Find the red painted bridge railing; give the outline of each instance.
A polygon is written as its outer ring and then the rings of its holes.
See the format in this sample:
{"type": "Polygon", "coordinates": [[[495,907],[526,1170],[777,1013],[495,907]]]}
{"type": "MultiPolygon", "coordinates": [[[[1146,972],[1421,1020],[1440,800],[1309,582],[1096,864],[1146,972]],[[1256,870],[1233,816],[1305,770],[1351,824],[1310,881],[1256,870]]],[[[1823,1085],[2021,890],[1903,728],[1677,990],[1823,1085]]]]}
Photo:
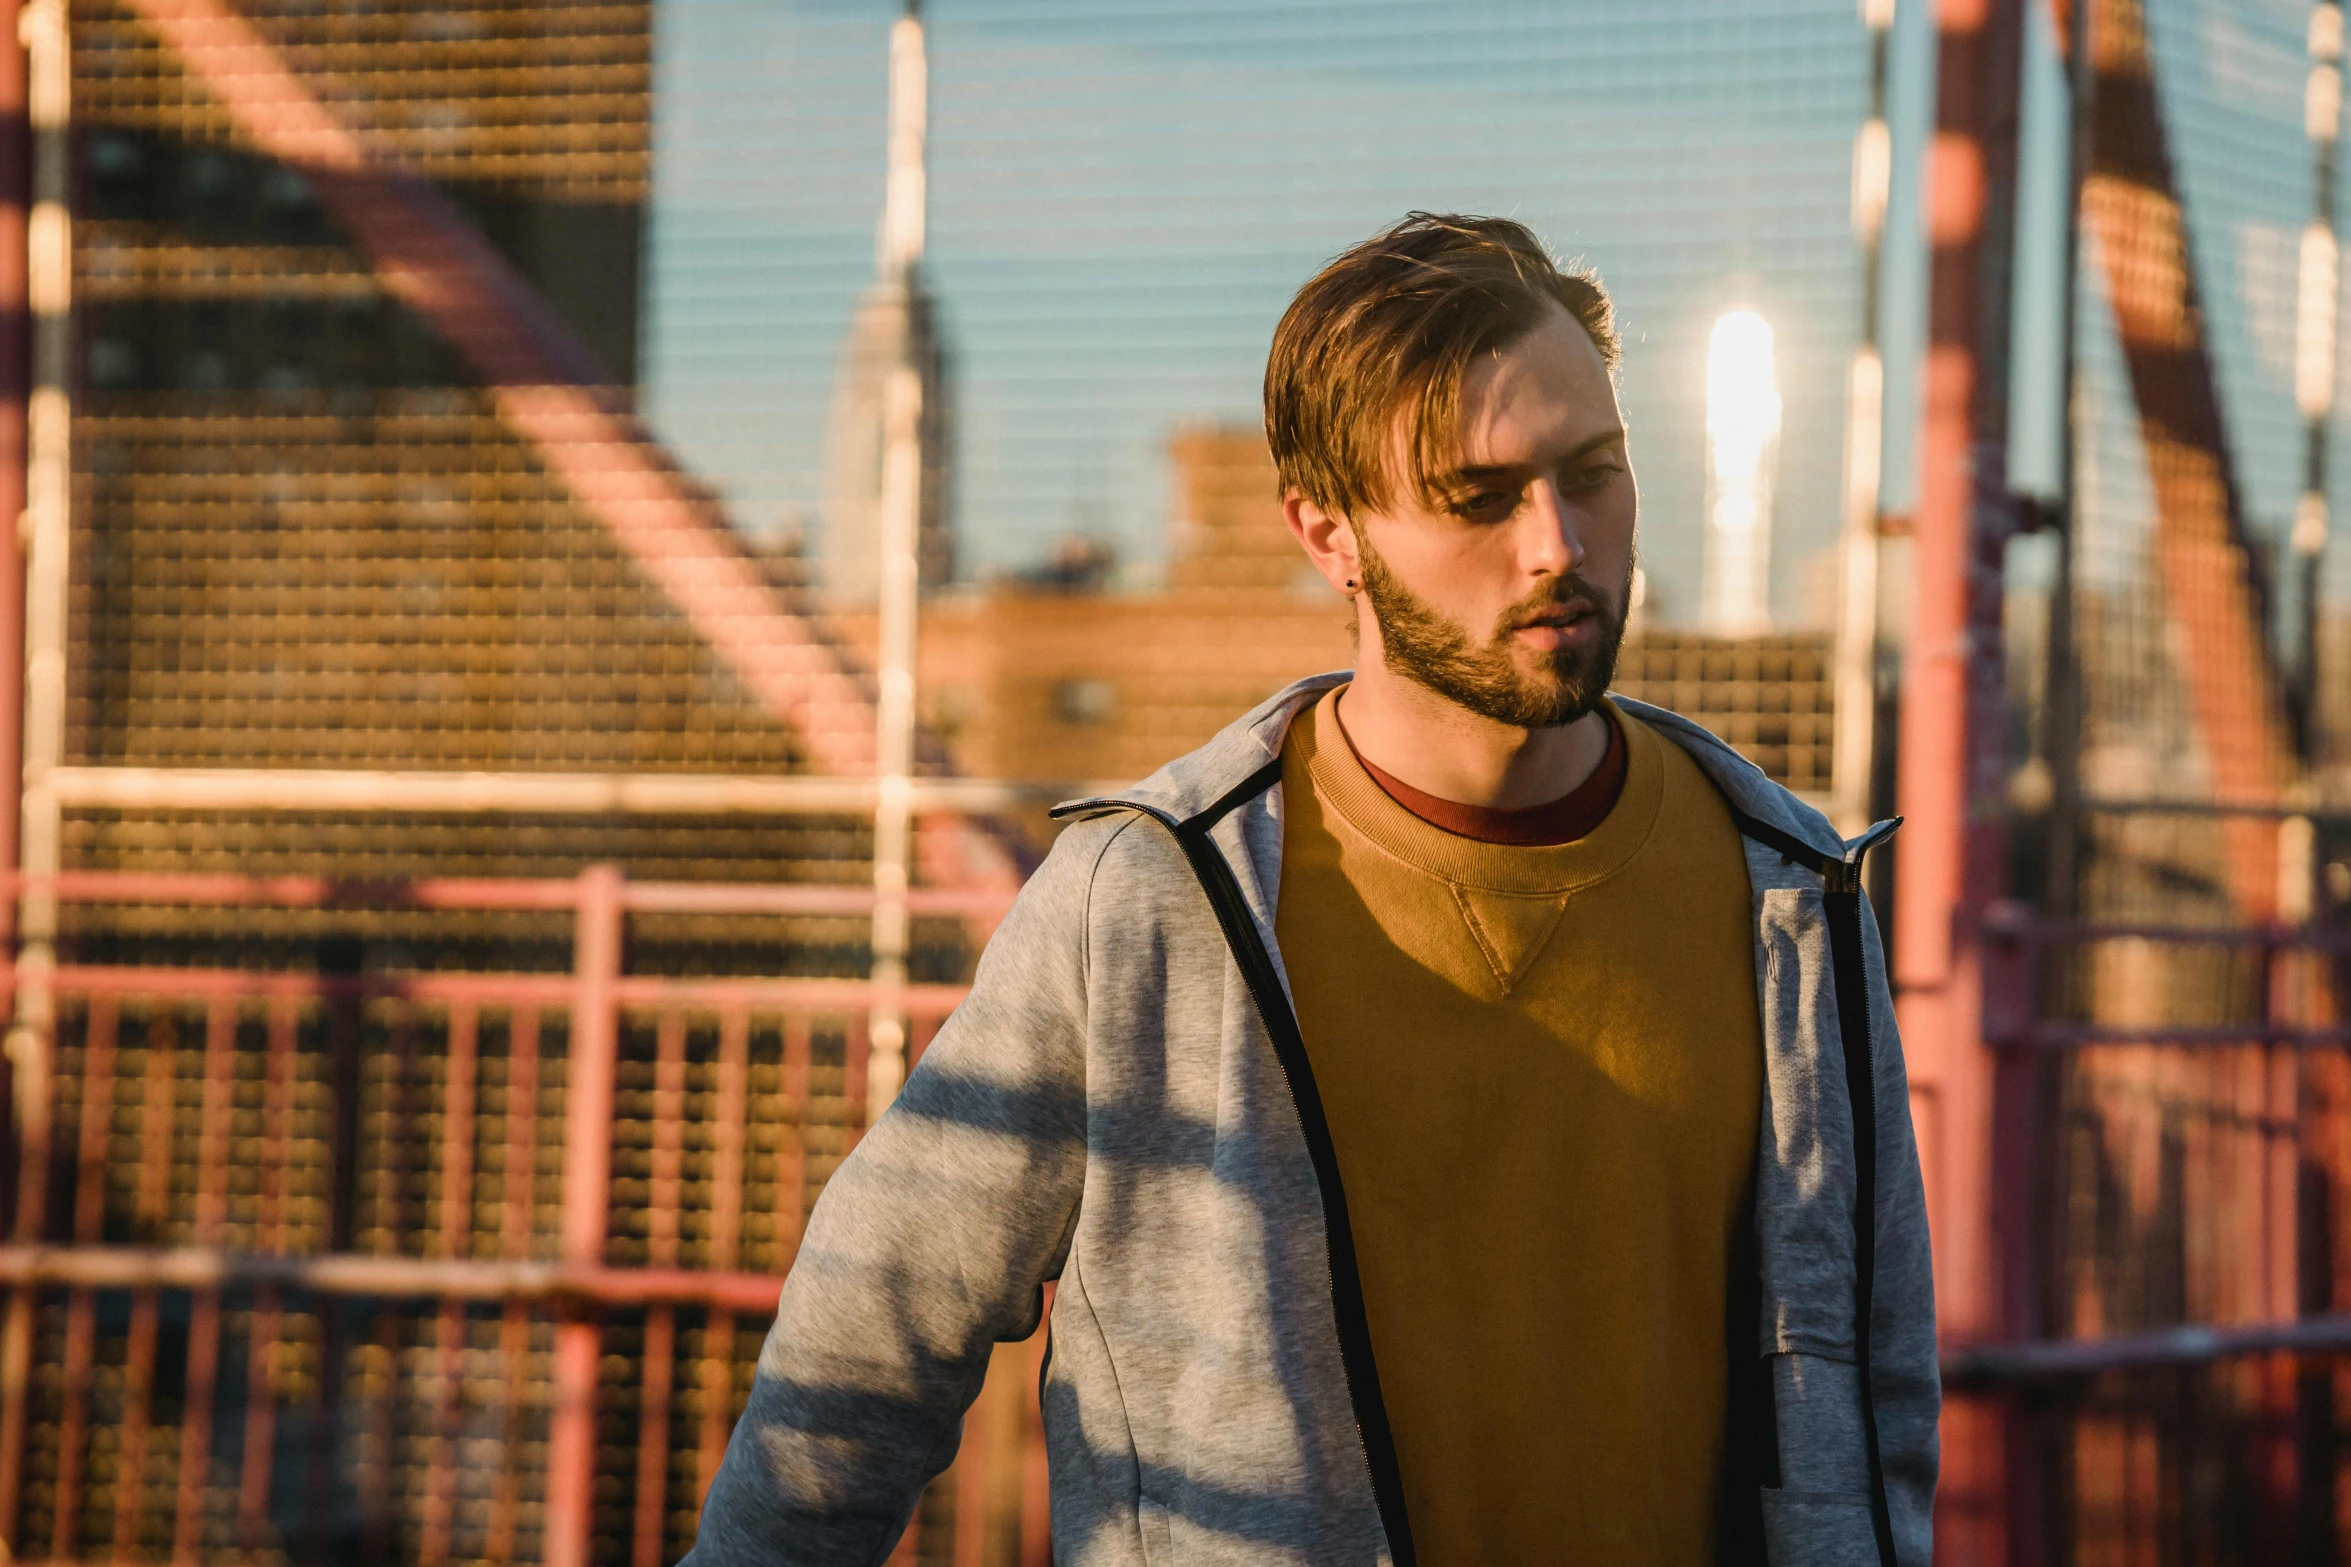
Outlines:
{"type": "Polygon", "coordinates": [[[1998,1052],[1992,1219],[2007,1319],[2036,1329],[2015,1343],[1949,1345],[1945,1380],[1958,1397],[1992,1397],[2008,1409],[2007,1535],[2013,1560],[2341,1560],[2351,1525],[2351,1089],[2351,1034],[2339,1002],[2351,977],[2351,928],[2280,924],[2220,927],[2047,921],[2021,909],[1999,909],[1987,926],[1985,1036],[1998,1052]]]}
{"type": "MultiPolygon", "coordinates": [[[[857,920],[872,908],[867,888],[633,883],[603,866],[568,881],[357,882],[86,873],[52,879],[62,903],[178,910],[424,910],[572,916],[569,972],[336,971],[62,964],[47,976],[56,1018],[41,1106],[21,1071],[9,1238],[0,1247],[0,1528],[16,1560],[547,1561],[656,1567],[684,1552],[814,1196],[865,1127],[865,982],[852,978],[630,973],[622,961],[632,915],[857,920]]],[[[1006,1346],[953,1469],[934,1486],[896,1558],[967,1566],[1046,1560],[1042,1455],[1033,1406],[1035,1346],[1006,1346]]],[[[1001,894],[916,891],[916,916],[992,919],[1001,894]]],[[[964,992],[932,983],[907,992],[917,1052],[964,992]]]]}
{"type": "MultiPolygon", "coordinates": [[[[45,977],[55,999],[46,1102],[22,1122],[0,1202],[0,1527],[16,1560],[539,1561],[656,1567],[684,1552],[811,1203],[864,1128],[864,982],[837,976],[636,972],[626,960],[631,920],[838,921],[855,933],[872,905],[867,888],[636,883],[600,867],[565,882],[319,880],[66,874],[52,884],[67,908],[229,921],[260,911],[569,920],[569,967],[234,968],[66,962],[45,977]]],[[[1992,925],[1988,1028],[2004,1061],[1998,1122],[2003,1281],[2042,1329],[2020,1343],[1952,1345],[1946,1364],[1955,1392],[2009,1401],[2034,1481],[2013,1493],[2047,1559],[2188,1536],[2308,1540],[2350,1491],[2333,1455],[2351,1453],[2351,1033],[2336,1008],[2351,930],[2059,925],[2005,912],[1992,925]],[[2181,1486],[2220,1501],[2183,1513],[2181,1486]]],[[[1002,1347],[955,1464],[932,1488],[896,1559],[973,1567],[1049,1561],[1034,1343],[1002,1347]]],[[[1000,896],[920,890],[918,918],[987,921],[1000,896]]],[[[917,1051],[963,993],[937,983],[910,990],[917,1051]]]]}

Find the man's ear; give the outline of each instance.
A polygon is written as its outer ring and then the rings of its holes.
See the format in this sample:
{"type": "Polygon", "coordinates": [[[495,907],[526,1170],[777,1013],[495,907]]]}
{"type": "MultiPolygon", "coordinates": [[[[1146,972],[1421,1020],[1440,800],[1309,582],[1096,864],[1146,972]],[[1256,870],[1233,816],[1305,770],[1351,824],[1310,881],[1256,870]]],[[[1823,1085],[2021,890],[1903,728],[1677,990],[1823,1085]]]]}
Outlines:
{"type": "Polygon", "coordinates": [[[1318,572],[1338,591],[1351,595],[1360,588],[1361,578],[1357,542],[1352,524],[1345,518],[1329,512],[1294,487],[1286,490],[1283,499],[1284,520],[1318,572]]]}

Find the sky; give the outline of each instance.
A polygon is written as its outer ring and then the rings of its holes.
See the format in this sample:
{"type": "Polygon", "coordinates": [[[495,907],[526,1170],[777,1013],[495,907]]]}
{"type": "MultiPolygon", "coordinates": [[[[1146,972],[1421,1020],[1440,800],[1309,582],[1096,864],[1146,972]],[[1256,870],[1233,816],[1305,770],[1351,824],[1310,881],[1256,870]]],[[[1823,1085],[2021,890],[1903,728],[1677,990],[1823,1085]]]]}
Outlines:
{"type": "MultiPolygon", "coordinates": [[[[1821,613],[1821,558],[1837,531],[1845,367],[1861,326],[1861,259],[1849,228],[1850,145],[1866,106],[1867,37],[1851,0],[931,0],[931,281],[946,327],[955,428],[952,514],[966,577],[1021,568],[1073,533],[1111,539],[1140,585],[1164,562],[1170,499],[1164,445],[1189,420],[1255,423],[1266,340],[1290,294],[1324,259],[1415,207],[1508,213],[1600,272],[1616,296],[1627,343],[1622,393],[1644,496],[1643,556],[1663,619],[1687,623],[1698,605],[1705,334],[1725,308],[1759,309],[1775,327],[1785,408],[1775,525],[1774,610],[1790,624],[1821,613]]],[[[655,425],[754,533],[817,529],[827,406],[853,301],[871,275],[881,189],[889,0],[656,0],[655,163],[644,318],[643,398],[655,425]]],[[[2310,197],[2301,115],[2303,0],[2147,0],[2247,512],[2261,531],[2283,530],[2298,486],[2299,430],[2291,399],[2293,252],[2310,197]]],[[[2060,447],[2064,82],[2042,8],[2035,7],[2021,198],[2012,477],[2027,490],[2053,484],[2060,447]]],[[[1930,7],[1902,0],[1889,61],[1896,179],[1883,262],[1887,391],[1883,504],[1908,510],[1926,269],[1919,156],[1931,125],[1934,55],[1930,7]]],[[[2093,288],[2080,314],[2085,382],[2101,404],[2084,426],[2110,481],[2091,570],[2137,571],[2148,521],[2110,328],[2093,288]]]]}
{"type": "MultiPolygon", "coordinates": [[[[1256,422],[1265,345],[1288,296],[1324,259],[1414,208],[1508,213],[1600,272],[1616,296],[1627,343],[1622,391],[1644,495],[1644,556],[1666,618],[1695,613],[1704,465],[1702,392],[1705,334],[1724,309],[1754,307],[1775,325],[1784,413],[1774,603],[1799,619],[1818,595],[1810,566],[1836,531],[1845,367],[1860,327],[1860,259],[1849,226],[1850,144],[1866,107],[1867,37],[1851,0],[1580,0],[1577,5],[1383,0],[937,0],[927,9],[932,77],[929,277],[945,319],[956,432],[953,514],[967,576],[1020,568],[1073,532],[1112,539],[1141,583],[1163,562],[1169,510],[1165,442],[1186,421],[1256,422]]],[[[656,13],[656,126],[642,390],[653,422],[754,531],[818,527],[825,415],[849,311],[871,272],[881,190],[888,0],[659,0],[656,13]]]]}

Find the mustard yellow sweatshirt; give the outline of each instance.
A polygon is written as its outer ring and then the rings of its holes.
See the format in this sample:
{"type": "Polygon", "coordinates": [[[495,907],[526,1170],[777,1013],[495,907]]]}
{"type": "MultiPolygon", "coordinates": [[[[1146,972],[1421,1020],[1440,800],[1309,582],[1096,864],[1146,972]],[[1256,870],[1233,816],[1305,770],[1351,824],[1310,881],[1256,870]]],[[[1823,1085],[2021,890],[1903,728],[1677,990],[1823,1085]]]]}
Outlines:
{"type": "Polygon", "coordinates": [[[1527,848],[1486,843],[1432,826],[1389,797],[1356,759],[1336,723],[1334,690],[1291,728],[1284,756],[1284,842],[1276,933],[1345,1187],[1382,1392],[1398,1450],[1414,1539],[1426,1567],[1577,1561],[1624,1567],[1703,1567],[1712,1562],[1726,1393],[1726,1290],[1749,1199],[1763,1080],[1749,885],[1740,838],[1717,791],[1683,750],[1612,709],[1628,749],[1622,794],[1600,825],[1573,843],[1527,848]]]}

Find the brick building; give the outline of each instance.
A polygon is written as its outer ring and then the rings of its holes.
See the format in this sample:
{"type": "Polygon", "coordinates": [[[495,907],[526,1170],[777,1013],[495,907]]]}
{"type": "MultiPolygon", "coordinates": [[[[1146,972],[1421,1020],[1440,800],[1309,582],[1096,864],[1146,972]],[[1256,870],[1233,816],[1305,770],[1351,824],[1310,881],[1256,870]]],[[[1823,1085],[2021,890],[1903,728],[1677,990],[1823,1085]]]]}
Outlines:
{"type": "MultiPolygon", "coordinates": [[[[920,654],[923,713],[963,771],[974,775],[1092,782],[1132,780],[1205,741],[1226,723],[1292,678],[1349,665],[1354,655],[1347,608],[1309,567],[1282,523],[1271,460],[1256,429],[1201,426],[1177,431],[1168,446],[1173,498],[1166,586],[1156,592],[1120,593],[1010,583],[937,598],[925,609],[920,654]]],[[[1729,641],[1635,625],[1621,654],[1616,690],[1697,717],[1799,793],[1826,794],[1832,734],[1829,637],[1812,632],[1729,641]]]]}

